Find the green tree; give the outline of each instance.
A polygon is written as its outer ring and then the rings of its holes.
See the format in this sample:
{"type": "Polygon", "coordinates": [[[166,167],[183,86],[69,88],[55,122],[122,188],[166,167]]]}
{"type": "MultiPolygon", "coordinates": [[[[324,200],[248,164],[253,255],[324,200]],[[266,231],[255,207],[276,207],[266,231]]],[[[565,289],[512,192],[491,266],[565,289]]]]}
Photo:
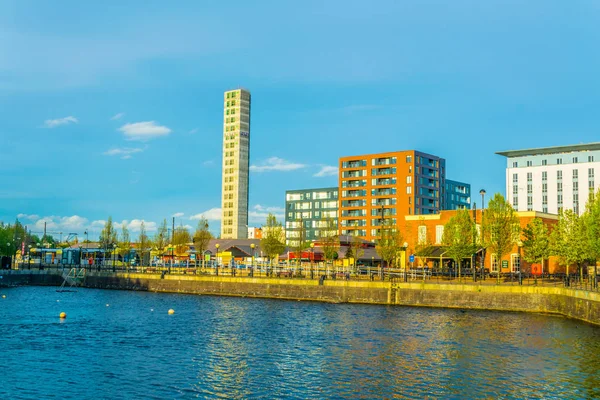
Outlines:
{"type": "Polygon", "coordinates": [[[145,228],[145,224],[142,220],[140,227],[140,230],[138,238],[138,247],[140,254],[140,263],[142,266],[149,265],[149,257],[145,257],[149,255],[148,251],[150,247],[150,241],[145,228]]]}
{"type": "Polygon", "coordinates": [[[338,227],[333,218],[328,217],[321,220],[319,226],[319,237],[318,241],[320,242],[323,252],[323,256],[326,262],[332,262],[338,258],[338,251],[340,247],[340,242],[338,232],[338,227]]]}
{"type": "Polygon", "coordinates": [[[589,257],[594,267],[594,275],[597,276],[597,261],[600,260],[600,190],[595,193],[591,193],[586,206],[586,210],[584,214],[584,220],[588,246],[589,257]]]}
{"type": "Polygon", "coordinates": [[[205,218],[201,218],[198,222],[196,230],[193,237],[194,246],[197,253],[197,257],[200,257],[202,264],[202,268],[204,268],[204,253],[207,249],[209,245],[210,241],[213,237],[209,230],[209,223],[205,218]]]}
{"type": "Polygon", "coordinates": [[[376,246],[376,250],[381,259],[385,261],[389,268],[401,255],[405,249],[403,245],[404,238],[400,230],[395,227],[392,219],[383,219],[379,237],[376,246]]]}
{"type": "Polygon", "coordinates": [[[109,216],[107,221],[104,226],[99,236],[99,241],[100,247],[104,249],[106,255],[108,251],[112,252],[114,247],[118,241],[117,236],[117,232],[114,226],[111,215],[109,216]]]}
{"type": "Polygon", "coordinates": [[[533,218],[523,230],[523,259],[529,263],[538,263],[543,265],[544,261],[550,257],[550,239],[548,229],[547,227],[540,218],[533,218]]]}
{"type": "MultiPolygon", "coordinates": [[[[493,198],[489,201],[488,206],[483,216],[482,230],[484,246],[488,249],[491,254],[496,256],[499,264],[502,258],[511,251],[514,245],[519,239],[520,233],[519,222],[513,208],[504,198],[500,193],[496,193],[493,198]]],[[[500,283],[500,275],[501,269],[500,264],[498,267],[497,282],[500,283]]]]}
{"type": "Polygon", "coordinates": [[[168,220],[164,219],[153,238],[152,244],[155,248],[159,255],[164,255],[164,250],[169,243],[170,239],[168,235],[168,228],[167,221],[168,220]]]}
{"type": "MultiPolygon", "coordinates": [[[[424,231],[424,235],[417,235],[417,243],[415,246],[414,253],[418,261],[419,266],[424,266],[426,262],[427,258],[431,256],[433,252],[435,247],[430,239],[430,235],[429,231],[425,227],[424,231]]],[[[425,226],[424,220],[421,216],[420,221],[419,228],[425,226]]]]}
{"type": "Polygon", "coordinates": [[[124,260],[124,258],[131,250],[131,241],[129,231],[125,223],[123,223],[121,233],[119,237],[118,246],[118,252],[124,260]]]}
{"type": "Polygon", "coordinates": [[[192,242],[192,238],[187,228],[182,225],[176,228],[173,236],[173,241],[172,245],[174,246],[175,254],[180,257],[184,255],[189,248],[189,244],[192,242]]]}
{"type": "Polygon", "coordinates": [[[295,255],[297,267],[300,267],[302,251],[306,249],[310,246],[310,242],[307,239],[307,231],[302,218],[295,221],[298,226],[299,227],[291,232],[297,233],[297,237],[292,238],[289,243],[291,248],[295,255]]]}
{"type": "Polygon", "coordinates": [[[590,254],[589,239],[586,230],[584,219],[578,216],[574,211],[568,209],[560,212],[558,221],[550,236],[550,240],[551,254],[557,256],[561,264],[566,266],[566,273],[569,274],[569,265],[576,264],[581,275],[583,272],[583,263],[590,258],[590,254]]]}
{"type": "Polygon", "coordinates": [[[351,235],[350,239],[349,248],[351,251],[350,259],[351,257],[353,260],[353,273],[357,273],[357,260],[364,256],[363,240],[356,234],[355,235],[351,235]]]}
{"type": "Polygon", "coordinates": [[[447,247],[446,252],[454,261],[458,268],[458,275],[460,280],[461,274],[461,267],[462,261],[466,258],[471,258],[473,254],[477,251],[477,237],[476,226],[467,209],[461,209],[445,224],[442,239],[443,245],[447,247]]]}
{"type": "Polygon", "coordinates": [[[262,230],[263,234],[260,244],[261,248],[269,258],[272,265],[274,259],[276,259],[279,255],[285,251],[285,234],[281,222],[279,222],[273,214],[269,213],[266,219],[266,224],[264,225],[262,230]]]}

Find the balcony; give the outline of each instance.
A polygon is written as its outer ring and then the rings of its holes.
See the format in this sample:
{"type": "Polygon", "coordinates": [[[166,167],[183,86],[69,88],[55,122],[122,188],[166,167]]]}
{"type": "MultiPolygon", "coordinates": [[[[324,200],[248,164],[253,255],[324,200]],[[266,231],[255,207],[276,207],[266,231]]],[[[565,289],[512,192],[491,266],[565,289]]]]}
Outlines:
{"type": "Polygon", "coordinates": [[[376,166],[391,165],[396,164],[396,157],[389,157],[387,158],[381,158],[373,159],[372,164],[372,165],[376,166]]]}
{"type": "Polygon", "coordinates": [[[395,195],[396,193],[396,189],[394,188],[390,188],[392,189],[372,189],[372,196],[384,196],[395,195]]]}
{"type": "Polygon", "coordinates": [[[351,161],[346,161],[342,163],[342,168],[356,168],[365,167],[366,165],[366,160],[355,160],[351,161]]]}
{"type": "Polygon", "coordinates": [[[392,175],[396,173],[396,168],[375,168],[371,170],[373,176],[390,175],[392,175]]]}
{"type": "Polygon", "coordinates": [[[366,171],[364,170],[352,170],[350,171],[343,171],[342,174],[342,178],[356,178],[361,177],[366,175],[366,171]]]}
{"type": "Polygon", "coordinates": [[[366,201],[364,200],[348,200],[346,201],[342,201],[342,207],[362,207],[366,206],[366,201]]]}
{"type": "Polygon", "coordinates": [[[342,216],[345,217],[362,217],[366,215],[366,214],[365,210],[346,210],[342,211],[342,216]]]}

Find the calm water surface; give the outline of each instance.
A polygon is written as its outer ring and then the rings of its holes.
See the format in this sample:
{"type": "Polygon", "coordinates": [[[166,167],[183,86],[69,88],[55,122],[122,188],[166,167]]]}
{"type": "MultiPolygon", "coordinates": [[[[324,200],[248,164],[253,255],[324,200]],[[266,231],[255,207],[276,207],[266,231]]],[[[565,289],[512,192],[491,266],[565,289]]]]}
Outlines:
{"type": "Polygon", "coordinates": [[[24,287],[0,290],[7,298],[0,301],[0,398],[40,399],[45,398],[299,398],[600,398],[600,329],[583,323],[556,317],[524,314],[375,306],[321,304],[317,303],[80,289],[75,293],[57,293],[56,288],[24,287]],[[69,315],[62,323],[58,317],[62,310],[69,315]],[[177,312],[168,316],[170,307],[177,312]]]}

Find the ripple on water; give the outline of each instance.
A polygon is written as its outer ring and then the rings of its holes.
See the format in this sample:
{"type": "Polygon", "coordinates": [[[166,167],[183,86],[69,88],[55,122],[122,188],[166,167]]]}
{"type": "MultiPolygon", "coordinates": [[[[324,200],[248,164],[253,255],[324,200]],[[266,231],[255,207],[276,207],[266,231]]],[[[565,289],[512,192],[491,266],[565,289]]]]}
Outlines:
{"type": "Polygon", "coordinates": [[[12,288],[0,311],[0,347],[3,361],[0,397],[13,398],[265,398],[319,399],[324,398],[547,398],[600,397],[599,366],[600,332],[598,328],[561,318],[524,314],[316,303],[92,290],[57,294],[54,288],[12,288]],[[56,316],[63,310],[70,317],[62,323],[56,316]],[[166,311],[175,308],[176,314],[169,316],[166,311]]]}

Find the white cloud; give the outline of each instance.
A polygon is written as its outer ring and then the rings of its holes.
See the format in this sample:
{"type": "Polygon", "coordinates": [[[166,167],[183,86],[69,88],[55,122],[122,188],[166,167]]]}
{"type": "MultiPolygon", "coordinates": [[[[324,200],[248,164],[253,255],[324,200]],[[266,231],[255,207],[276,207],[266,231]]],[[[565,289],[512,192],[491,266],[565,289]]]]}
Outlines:
{"type": "Polygon", "coordinates": [[[125,113],[120,112],[122,113],[117,113],[117,114],[110,118],[110,120],[118,120],[122,118],[124,115],[125,117],[125,113]]]}
{"type": "Polygon", "coordinates": [[[112,156],[121,156],[121,159],[130,159],[132,156],[132,154],[139,153],[144,151],[144,149],[140,148],[113,148],[103,153],[103,155],[112,156]]]}
{"type": "Polygon", "coordinates": [[[190,217],[190,220],[198,220],[202,218],[206,218],[208,220],[217,221],[221,220],[221,216],[222,210],[221,208],[212,208],[204,212],[196,214],[190,217]]]}
{"type": "Polygon", "coordinates": [[[198,132],[200,130],[197,128],[193,128],[195,129],[190,129],[192,130],[188,131],[188,134],[194,134],[198,132]]]}
{"type": "Polygon", "coordinates": [[[178,212],[174,214],[173,213],[172,217],[179,218],[179,217],[183,217],[185,214],[182,212],[178,212]]]}
{"type": "Polygon", "coordinates": [[[312,176],[317,177],[335,176],[338,175],[338,167],[334,166],[331,166],[323,165],[319,171],[312,176]]]}
{"type": "Polygon", "coordinates": [[[256,205],[252,207],[252,208],[257,211],[262,212],[282,213],[286,210],[285,209],[281,207],[271,206],[266,206],[266,207],[259,204],[256,205]]]}
{"type": "Polygon", "coordinates": [[[202,163],[203,166],[211,166],[215,164],[216,163],[212,160],[207,160],[202,163]]]}
{"type": "MultiPolygon", "coordinates": [[[[148,232],[152,232],[157,230],[157,224],[154,222],[137,219],[133,219],[133,220],[126,224],[128,230],[132,232],[138,232],[140,231],[142,222],[144,223],[146,231],[148,232]]],[[[122,225],[128,221],[123,221],[122,225]]]]}
{"type": "Polygon", "coordinates": [[[91,223],[91,227],[96,228],[103,228],[105,226],[106,222],[105,220],[96,220],[91,223]]]}
{"type": "Polygon", "coordinates": [[[128,140],[138,140],[143,141],[152,139],[157,137],[169,135],[172,131],[171,129],[165,126],[158,125],[153,121],[144,121],[146,122],[141,122],[126,124],[122,126],[119,130],[123,133],[128,140]]]}
{"type": "Polygon", "coordinates": [[[284,219],[284,213],[285,209],[281,207],[271,206],[263,206],[258,204],[253,206],[251,212],[250,210],[248,214],[249,222],[257,223],[261,224],[266,222],[266,219],[269,214],[273,214],[276,218],[280,219],[284,219]]]}
{"type": "Polygon", "coordinates": [[[194,229],[191,225],[187,224],[182,226],[189,231],[190,230],[194,229]]]}
{"type": "Polygon", "coordinates": [[[306,164],[295,163],[282,159],[278,157],[270,157],[264,162],[260,165],[254,165],[250,166],[250,171],[256,172],[277,171],[290,171],[300,169],[306,167],[306,164]]]}
{"type": "Polygon", "coordinates": [[[85,230],[88,225],[88,219],[76,215],[71,216],[46,216],[36,220],[33,229],[34,231],[43,232],[45,226],[48,231],[61,231],[65,233],[76,232],[85,230]]]}
{"type": "Polygon", "coordinates": [[[77,118],[72,116],[62,118],[47,120],[43,124],[48,128],[53,128],[58,126],[65,125],[73,123],[77,123],[79,122],[77,118]]]}
{"type": "Polygon", "coordinates": [[[33,214],[27,214],[21,213],[17,215],[18,220],[19,219],[24,219],[34,221],[39,219],[40,218],[39,215],[33,214]]]}

